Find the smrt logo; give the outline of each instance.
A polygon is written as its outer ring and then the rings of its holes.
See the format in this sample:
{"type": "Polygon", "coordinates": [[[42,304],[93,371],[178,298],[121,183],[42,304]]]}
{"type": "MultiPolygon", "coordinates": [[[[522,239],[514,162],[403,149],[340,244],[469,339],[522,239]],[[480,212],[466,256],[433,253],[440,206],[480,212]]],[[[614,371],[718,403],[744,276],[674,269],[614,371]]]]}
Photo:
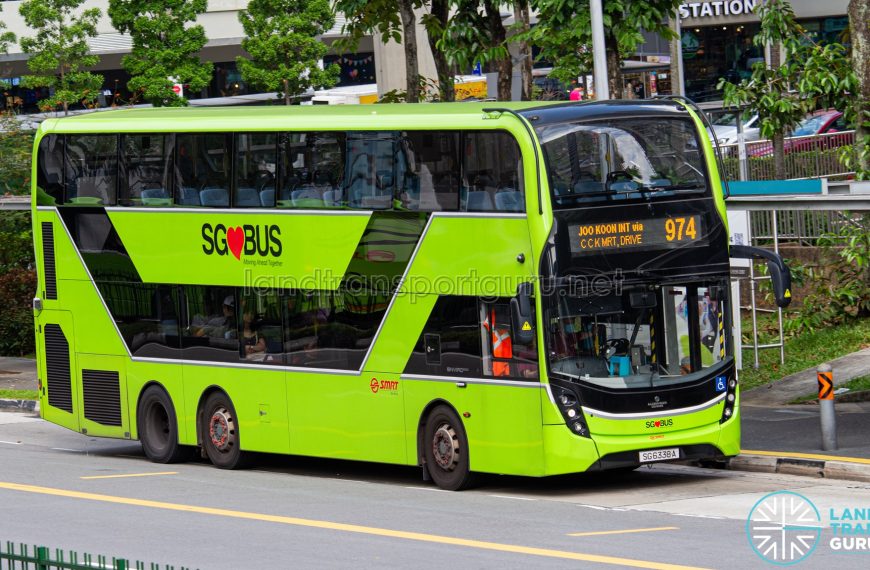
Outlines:
{"type": "Polygon", "coordinates": [[[390,380],[379,380],[373,377],[370,382],[370,388],[373,393],[377,393],[382,390],[393,391],[397,390],[399,382],[390,380]]]}
{"type": "Polygon", "coordinates": [[[647,429],[656,428],[662,428],[671,427],[673,424],[673,419],[669,419],[657,420],[650,420],[645,422],[645,426],[647,429]]]}
{"type": "Polygon", "coordinates": [[[276,225],[252,225],[248,224],[234,227],[228,227],[222,224],[214,225],[207,223],[202,225],[201,234],[204,242],[202,246],[203,252],[207,255],[216,254],[222,256],[229,254],[240,260],[242,253],[249,256],[254,255],[279,257],[282,252],[282,244],[280,238],[280,228],[276,225]]]}

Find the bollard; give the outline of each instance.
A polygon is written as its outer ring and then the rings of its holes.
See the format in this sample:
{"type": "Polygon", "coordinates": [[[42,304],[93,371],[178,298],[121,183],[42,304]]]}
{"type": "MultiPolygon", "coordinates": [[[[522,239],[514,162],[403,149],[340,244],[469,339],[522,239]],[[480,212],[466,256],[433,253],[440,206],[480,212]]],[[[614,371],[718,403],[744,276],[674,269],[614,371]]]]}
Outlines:
{"type": "Polygon", "coordinates": [[[820,419],[822,438],[822,449],[828,451],[838,450],[835,408],[834,409],[833,378],[833,372],[830,364],[822,364],[817,369],[817,375],[819,390],[819,397],[820,419]]]}

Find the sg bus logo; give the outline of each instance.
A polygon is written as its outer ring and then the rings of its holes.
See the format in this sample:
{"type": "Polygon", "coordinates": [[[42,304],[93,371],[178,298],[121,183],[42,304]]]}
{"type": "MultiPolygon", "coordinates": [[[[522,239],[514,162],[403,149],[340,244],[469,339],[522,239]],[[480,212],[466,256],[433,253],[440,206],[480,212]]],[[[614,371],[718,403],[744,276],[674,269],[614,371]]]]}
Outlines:
{"type": "Polygon", "coordinates": [[[216,254],[222,256],[229,254],[240,260],[242,254],[279,257],[282,252],[282,243],[280,239],[280,228],[276,225],[252,225],[248,224],[232,227],[228,227],[222,224],[213,225],[208,222],[202,225],[201,233],[203,241],[202,248],[206,255],[216,254]]]}

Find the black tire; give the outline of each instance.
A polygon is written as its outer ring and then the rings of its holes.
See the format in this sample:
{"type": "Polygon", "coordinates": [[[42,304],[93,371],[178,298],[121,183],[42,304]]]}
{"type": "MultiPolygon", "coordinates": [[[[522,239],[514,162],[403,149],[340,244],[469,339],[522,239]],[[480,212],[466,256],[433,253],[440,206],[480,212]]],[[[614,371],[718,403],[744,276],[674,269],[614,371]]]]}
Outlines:
{"type": "Polygon", "coordinates": [[[442,489],[454,491],[466,488],[472,484],[472,475],[470,471],[468,443],[466,434],[461,420],[453,410],[447,406],[441,405],[433,409],[426,420],[423,437],[423,455],[429,475],[436,485],[442,489]]]}
{"type": "Polygon", "coordinates": [[[137,411],[137,427],[143,450],[148,459],[156,463],[175,463],[187,460],[192,456],[191,448],[178,444],[178,428],[177,419],[172,401],[168,395],[160,386],[152,385],[145,390],[140,399],[137,411]]]}
{"type": "Polygon", "coordinates": [[[246,467],[249,462],[249,455],[240,449],[240,434],[236,414],[231,400],[223,392],[214,392],[207,398],[201,412],[201,428],[202,446],[211,462],[217,467],[223,469],[236,469],[246,467]]]}

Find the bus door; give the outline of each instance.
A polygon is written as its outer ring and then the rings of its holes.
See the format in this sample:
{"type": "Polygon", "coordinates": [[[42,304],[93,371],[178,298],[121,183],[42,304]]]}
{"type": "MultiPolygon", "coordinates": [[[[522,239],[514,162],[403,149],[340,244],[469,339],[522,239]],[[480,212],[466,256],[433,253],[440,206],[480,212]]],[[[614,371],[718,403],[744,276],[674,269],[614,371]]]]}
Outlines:
{"type": "Polygon", "coordinates": [[[40,406],[41,414],[44,419],[75,431],[80,431],[79,415],[80,399],[78,392],[78,384],[75,380],[78,376],[78,369],[75,356],[73,318],[69,311],[43,310],[36,316],[37,334],[37,361],[40,390],[40,406]]]}

